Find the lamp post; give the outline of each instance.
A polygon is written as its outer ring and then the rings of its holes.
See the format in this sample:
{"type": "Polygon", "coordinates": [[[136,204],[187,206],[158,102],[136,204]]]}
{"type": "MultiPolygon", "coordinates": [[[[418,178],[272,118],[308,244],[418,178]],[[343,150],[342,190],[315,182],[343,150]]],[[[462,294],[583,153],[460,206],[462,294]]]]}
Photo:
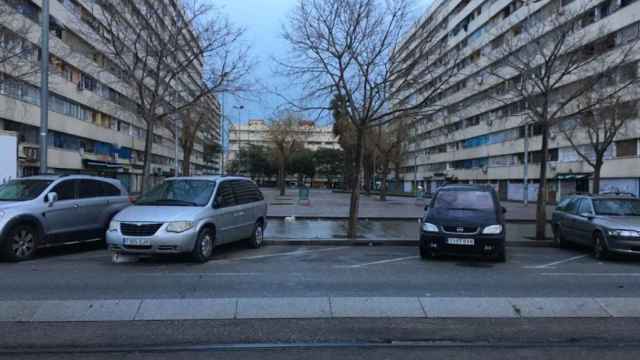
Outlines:
{"type": "Polygon", "coordinates": [[[49,63],[49,0],[42,0],[41,25],[41,56],[40,71],[41,75],[40,94],[40,173],[45,175],[48,171],[48,167],[47,158],[48,154],[47,150],[48,125],[48,85],[49,63]]]}

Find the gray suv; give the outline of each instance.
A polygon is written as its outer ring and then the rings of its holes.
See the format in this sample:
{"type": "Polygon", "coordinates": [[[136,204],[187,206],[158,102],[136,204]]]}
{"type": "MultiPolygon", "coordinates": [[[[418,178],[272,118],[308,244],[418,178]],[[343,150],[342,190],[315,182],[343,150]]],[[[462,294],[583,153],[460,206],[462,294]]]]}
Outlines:
{"type": "Polygon", "coordinates": [[[88,176],[52,176],[27,177],[10,181],[0,186],[0,252],[3,257],[11,261],[17,261],[29,259],[39,247],[46,247],[102,239],[105,231],[111,219],[117,212],[130,205],[129,198],[126,190],[118,180],[88,176]]]}
{"type": "Polygon", "coordinates": [[[562,246],[569,242],[585,245],[593,248],[594,256],[599,259],[606,259],[611,253],[628,254],[640,254],[640,200],[632,196],[620,194],[603,194],[599,195],[583,195],[571,196],[562,200],[553,213],[552,222],[554,237],[554,241],[557,246],[562,246]]]}
{"type": "Polygon", "coordinates": [[[238,177],[180,177],[168,179],[147,192],[130,207],[117,214],[109,226],[107,240],[111,250],[116,254],[155,254],[190,253],[196,262],[206,262],[212,254],[214,246],[247,239],[250,247],[257,248],[262,245],[264,230],[266,226],[267,205],[262,194],[254,182],[246,178],[238,177]]]}

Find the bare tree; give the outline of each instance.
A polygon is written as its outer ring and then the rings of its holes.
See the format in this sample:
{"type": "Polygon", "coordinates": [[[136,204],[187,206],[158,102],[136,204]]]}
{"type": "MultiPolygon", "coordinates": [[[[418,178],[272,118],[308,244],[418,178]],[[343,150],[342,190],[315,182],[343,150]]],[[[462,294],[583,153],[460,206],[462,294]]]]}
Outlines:
{"type": "MultiPolygon", "coordinates": [[[[8,74],[15,79],[23,79],[39,73],[38,48],[28,40],[30,34],[37,30],[37,17],[29,19],[18,15],[19,14],[13,6],[14,2],[8,2],[0,1],[0,73],[8,74]]],[[[4,80],[0,75],[0,84],[4,80]]]]}
{"type": "Polygon", "coordinates": [[[587,94],[579,100],[581,107],[589,110],[579,112],[577,116],[567,119],[557,126],[579,157],[594,169],[593,178],[593,193],[600,193],[601,170],[604,164],[605,156],[611,148],[616,138],[635,117],[637,113],[637,102],[625,102],[621,96],[607,97],[604,101],[593,94],[587,94]],[[585,136],[588,142],[584,144],[577,141],[585,136]]]}
{"type": "Polygon", "coordinates": [[[489,71],[491,76],[502,83],[496,89],[496,98],[525,108],[528,122],[539,126],[542,130],[542,155],[540,164],[539,185],[536,214],[536,238],[545,239],[547,191],[547,162],[549,158],[549,136],[551,127],[558,124],[561,119],[573,111],[578,99],[602,83],[603,75],[601,68],[597,66],[600,60],[604,56],[609,67],[615,67],[625,62],[629,53],[628,46],[611,52],[616,45],[615,35],[604,36],[608,33],[601,25],[597,30],[586,28],[597,20],[591,9],[578,2],[564,6],[558,1],[546,3],[531,1],[524,3],[524,20],[496,39],[500,44],[495,46],[491,54],[493,64],[489,71]]]}
{"type": "Polygon", "coordinates": [[[268,139],[271,144],[278,167],[278,184],[280,191],[280,196],[284,196],[286,192],[286,172],[290,157],[295,150],[301,148],[303,145],[305,134],[300,125],[301,119],[291,113],[286,113],[270,122],[268,132],[268,139]]]}
{"type": "Polygon", "coordinates": [[[391,165],[400,162],[404,156],[402,150],[407,134],[407,129],[402,122],[394,122],[387,126],[381,126],[371,131],[371,141],[376,150],[377,158],[376,171],[381,177],[380,200],[385,202],[388,189],[388,177],[391,171],[391,165]]]}
{"type": "MultiPolygon", "coordinates": [[[[455,74],[454,66],[445,71],[440,68],[420,66],[444,55],[448,47],[436,43],[440,34],[435,30],[426,32],[419,45],[412,51],[406,51],[412,41],[403,42],[405,36],[412,24],[410,0],[299,0],[291,14],[283,34],[291,49],[289,58],[280,61],[283,74],[300,83],[304,94],[298,99],[286,99],[304,110],[330,110],[330,106],[309,106],[300,104],[319,103],[329,104],[331,99],[337,95],[342,100],[340,106],[342,114],[355,128],[354,184],[360,183],[362,169],[364,140],[367,129],[392,121],[400,114],[414,118],[441,109],[434,100],[434,95],[440,92],[455,74]],[[414,58],[405,58],[405,52],[414,58]]],[[[353,187],[351,194],[348,237],[355,238],[360,196],[358,185],[353,187]]]]}
{"type": "Polygon", "coordinates": [[[143,176],[143,189],[148,186],[154,130],[167,123],[167,118],[188,108],[211,93],[236,92],[248,70],[247,51],[241,44],[242,29],[234,27],[225,16],[208,4],[199,0],[181,0],[177,7],[168,9],[169,14],[148,2],[133,2],[121,0],[101,0],[96,2],[94,10],[96,43],[105,54],[105,61],[110,69],[130,91],[130,98],[136,102],[135,112],[146,124],[145,154],[143,176]]]}

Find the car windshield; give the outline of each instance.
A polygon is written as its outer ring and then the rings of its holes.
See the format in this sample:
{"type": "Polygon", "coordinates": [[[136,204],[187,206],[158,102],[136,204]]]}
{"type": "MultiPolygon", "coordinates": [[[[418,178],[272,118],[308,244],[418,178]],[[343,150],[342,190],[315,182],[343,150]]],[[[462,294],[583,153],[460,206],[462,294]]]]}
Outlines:
{"type": "Polygon", "coordinates": [[[599,215],[620,216],[640,216],[640,200],[634,199],[594,199],[593,202],[595,212],[599,215]]]}
{"type": "Polygon", "coordinates": [[[489,192],[481,191],[442,191],[437,195],[434,206],[435,209],[464,210],[481,211],[494,209],[494,204],[492,196],[489,192]]]}
{"type": "Polygon", "coordinates": [[[0,201],[25,201],[32,200],[40,195],[52,182],[51,180],[13,180],[0,186],[0,201]]]}
{"type": "Polygon", "coordinates": [[[215,181],[201,180],[188,180],[172,180],[166,181],[156,186],[151,190],[144,194],[136,203],[136,205],[151,205],[174,206],[205,206],[209,201],[215,187],[215,181]]]}

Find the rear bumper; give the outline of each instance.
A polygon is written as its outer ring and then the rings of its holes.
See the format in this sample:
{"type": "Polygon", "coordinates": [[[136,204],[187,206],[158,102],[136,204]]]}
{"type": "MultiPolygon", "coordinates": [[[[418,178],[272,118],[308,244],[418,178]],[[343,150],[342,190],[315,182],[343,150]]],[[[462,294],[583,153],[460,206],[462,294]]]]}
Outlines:
{"type": "Polygon", "coordinates": [[[505,234],[495,235],[460,235],[440,233],[427,233],[421,232],[420,246],[431,251],[433,253],[439,254],[462,255],[497,255],[505,249],[505,234]],[[474,245],[452,245],[447,243],[447,239],[450,238],[467,238],[474,239],[474,245]]]}

